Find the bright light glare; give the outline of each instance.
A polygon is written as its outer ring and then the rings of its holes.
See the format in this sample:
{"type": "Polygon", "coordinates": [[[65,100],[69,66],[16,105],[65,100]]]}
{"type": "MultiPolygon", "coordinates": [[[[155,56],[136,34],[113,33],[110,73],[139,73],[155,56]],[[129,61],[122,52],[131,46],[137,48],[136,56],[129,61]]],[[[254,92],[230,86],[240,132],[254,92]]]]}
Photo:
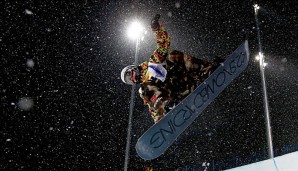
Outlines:
{"type": "Polygon", "coordinates": [[[127,31],[129,37],[132,39],[134,39],[134,40],[141,37],[142,33],[144,30],[144,29],[140,23],[136,21],[132,23],[128,29],[128,33],[127,31]]]}
{"type": "Polygon", "coordinates": [[[260,7],[257,3],[256,5],[255,3],[254,8],[256,14],[257,12],[260,8],[260,7]]]}
{"type": "Polygon", "coordinates": [[[259,55],[258,55],[254,58],[258,61],[260,60],[260,59],[259,55]]]}
{"type": "Polygon", "coordinates": [[[255,9],[259,9],[260,8],[258,4],[255,4],[254,7],[255,9]]]}
{"type": "Polygon", "coordinates": [[[255,58],[258,62],[259,60],[261,64],[261,66],[265,67],[269,64],[264,62],[264,57],[263,53],[259,52],[259,53],[255,58]],[[261,60],[262,61],[260,61],[260,60],[261,60]]]}
{"type": "Polygon", "coordinates": [[[259,52],[259,53],[255,58],[258,62],[261,58],[262,60],[264,56],[263,57],[263,53],[259,52]]]}

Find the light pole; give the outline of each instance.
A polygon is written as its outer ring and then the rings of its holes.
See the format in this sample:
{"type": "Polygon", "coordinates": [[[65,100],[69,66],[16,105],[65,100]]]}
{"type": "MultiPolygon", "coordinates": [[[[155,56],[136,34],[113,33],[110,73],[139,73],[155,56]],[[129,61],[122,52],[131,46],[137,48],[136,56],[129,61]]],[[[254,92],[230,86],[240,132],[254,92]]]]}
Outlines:
{"type": "Polygon", "coordinates": [[[260,35],[259,23],[258,18],[258,11],[260,8],[261,7],[257,4],[255,4],[254,7],[256,24],[257,34],[258,38],[259,52],[257,57],[259,61],[261,78],[262,79],[263,95],[264,107],[266,122],[267,137],[268,149],[268,154],[269,158],[273,158],[274,156],[273,150],[272,135],[270,120],[269,107],[267,95],[266,83],[265,76],[265,67],[266,65],[264,57],[262,50],[261,40],[260,35]]]}
{"type": "MultiPolygon", "coordinates": [[[[132,122],[132,118],[134,107],[135,92],[136,84],[132,85],[130,102],[129,119],[128,124],[127,135],[127,139],[125,156],[125,160],[124,171],[127,171],[128,167],[130,150],[131,132],[132,122]]],[[[132,23],[128,30],[128,36],[132,39],[136,41],[135,57],[134,61],[134,65],[137,66],[138,64],[138,57],[140,40],[142,35],[143,30],[144,30],[142,26],[139,22],[136,21],[132,23]]]]}

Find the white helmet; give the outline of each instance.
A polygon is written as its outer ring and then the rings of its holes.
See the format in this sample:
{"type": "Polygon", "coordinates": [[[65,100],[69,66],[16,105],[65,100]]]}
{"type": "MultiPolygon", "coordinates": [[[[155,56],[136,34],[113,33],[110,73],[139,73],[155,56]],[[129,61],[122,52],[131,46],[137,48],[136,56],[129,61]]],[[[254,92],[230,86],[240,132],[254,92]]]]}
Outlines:
{"type": "Polygon", "coordinates": [[[136,83],[131,80],[131,78],[133,73],[131,72],[133,71],[137,71],[137,69],[135,65],[128,65],[130,66],[126,66],[121,72],[121,80],[125,83],[131,85],[135,84],[136,83]]]}

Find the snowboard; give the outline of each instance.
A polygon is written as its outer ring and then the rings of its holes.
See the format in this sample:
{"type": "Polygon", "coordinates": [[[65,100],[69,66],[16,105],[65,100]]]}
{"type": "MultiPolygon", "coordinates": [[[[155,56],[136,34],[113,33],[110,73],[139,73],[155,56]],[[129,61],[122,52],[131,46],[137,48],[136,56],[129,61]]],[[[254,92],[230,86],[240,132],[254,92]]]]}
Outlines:
{"type": "Polygon", "coordinates": [[[248,41],[246,40],[210,75],[207,79],[196,88],[193,92],[184,99],[174,108],[165,115],[159,122],[155,124],[144,133],[138,140],[136,146],[136,150],[139,156],[146,160],[150,160],[158,157],[166,151],[166,150],[188,126],[192,123],[211,102],[230,84],[233,79],[237,78],[242,71],[247,67],[249,60],[249,54],[248,41]]]}

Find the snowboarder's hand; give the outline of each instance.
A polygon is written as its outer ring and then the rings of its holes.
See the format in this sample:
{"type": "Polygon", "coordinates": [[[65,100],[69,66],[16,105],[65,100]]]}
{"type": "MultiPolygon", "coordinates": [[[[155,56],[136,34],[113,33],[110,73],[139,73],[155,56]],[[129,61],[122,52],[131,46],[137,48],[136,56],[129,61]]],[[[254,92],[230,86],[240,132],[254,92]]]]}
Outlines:
{"type": "Polygon", "coordinates": [[[151,27],[153,31],[154,31],[158,30],[159,26],[159,20],[161,15],[160,14],[156,14],[151,21],[151,27]]]}

